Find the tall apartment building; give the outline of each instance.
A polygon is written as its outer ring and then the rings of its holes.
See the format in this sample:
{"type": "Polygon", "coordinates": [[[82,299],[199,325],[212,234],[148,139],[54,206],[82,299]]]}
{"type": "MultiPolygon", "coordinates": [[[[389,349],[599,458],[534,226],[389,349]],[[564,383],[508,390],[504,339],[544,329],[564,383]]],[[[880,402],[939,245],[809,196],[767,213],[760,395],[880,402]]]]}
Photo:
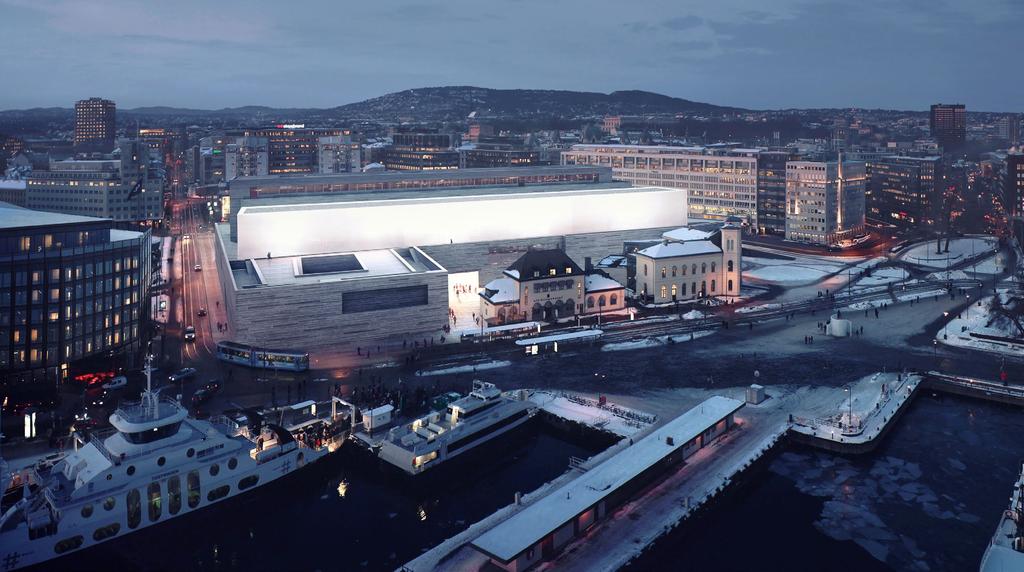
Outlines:
{"type": "Polygon", "coordinates": [[[151,276],[150,231],[139,232],[114,229],[111,221],[98,218],[41,212],[0,204],[0,296],[5,302],[0,307],[0,382],[13,392],[12,383],[19,383],[18,389],[55,388],[54,381],[62,380],[74,372],[75,362],[101,355],[106,365],[112,363],[106,356],[116,353],[138,354],[142,344],[151,276]],[[46,384],[20,383],[45,380],[46,384]]]}
{"type": "Polygon", "coordinates": [[[266,138],[252,137],[237,137],[234,142],[225,145],[224,154],[224,179],[230,181],[237,177],[252,176],[265,176],[269,174],[269,163],[268,142],[266,138]]]}
{"type": "Polygon", "coordinates": [[[997,130],[997,134],[999,138],[1013,145],[1015,145],[1021,142],[1021,116],[1018,114],[1008,114],[998,119],[997,130]]]}
{"type": "Polygon", "coordinates": [[[228,136],[266,138],[268,147],[268,174],[306,174],[318,172],[319,138],[327,137],[351,136],[351,130],[336,128],[308,128],[301,124],[278,124],[272,127],[255,128],[229,132],[228,136]]]}
{"type": "Polygon", "coordinates": [[[996,154],[995,175],[997,188],[1000,190],[1008,212],[1011,216],[1019,218],[1024,216],[1024,149],[1012,148],[1008,151],[996,154]]]}
{"type": "Polygon", "coordinates": [[[132,140],[122,140],[115,153],[104,159],[51,161],[49,170],[32,172],[27,179],[25,203],[28,208],[50,212],[108,218],[118,221],[145,221],[161,219],[163,180],[160,170],[151,166],[149,149],[145,144],[132,140]],[[133,190],[141,183],[140,192],[133,194],[133,190]]]}
{"type": "Polygon", "coordinates": [[[937,215],[936,208],[940,208],[943,184],[942,159],[938,156],[920,157],[898,156],[887,156],[866,161],[867,186],[866,195],[868,215],[883,222],[905,226],[926,226],[934,224],[937,215]]]}
{"type": "Polygon", "coordinates": [[[852,238],[864,231],[865,217],[865,196],[866,174],[864,162],[845,161],[840,155],[839,160],[821,161],[791,161],[787,163],[786,182],[787,217],[785,239],[831,246],[852,238]]]}
{"type": "Polygon", "coordinates": [[[931,134],[945,150],[961,147],[966,142],[966,113],[964,104],[935,104],[931,106],[930,123],[931,134]]]}
{"type": "Polygon", "coordinates": [[[386,148],[384,155],[384,164],[387,170],[450,170],[459,168],[459,152],[455,149],[456,143],[455,134],[432,131],[422,130],[420,131],[396,132],[392,134],[392,144],[386,148]]]}
{"type": "Polygon", "coordinates": [[[317,146],[318,158],[318,167],[316,172],[322,174],[329,174],[355,172],[360,172],[362,159],[361,146],[358,142],[353,142],[350,132],[344,135],[319,137],[317,146]]]}
{"type": "Polygon", "coordinates": [[[75,109],[74,148],[79,151],[88,151],[109,152],[114,148],[116,133],[116,104],[112,101],[100,98],[91,98],[75,102],[75,109]]]}
{"type": "Polygon", "coordinates": [[[720,220],[730,216],[740,216],[753,228],[757,228],[757,164],[758,150],[736,148],[728,146],[689,147],[615,145],[576,145],[561,154],[562,165],[587,165],[611,167],[614,179],[629,182],[636,186],[661,186],[686,189],[690,217],[720,220]]]}
{"type": "Polygon", "coordinates": [[[786,217],[786,165],[788,161],[797,159],[797,154],[790,151],[762,151],[758,153],[757,164],[757,228],[759,232],[769,234],[784,234],[786,217]]]}

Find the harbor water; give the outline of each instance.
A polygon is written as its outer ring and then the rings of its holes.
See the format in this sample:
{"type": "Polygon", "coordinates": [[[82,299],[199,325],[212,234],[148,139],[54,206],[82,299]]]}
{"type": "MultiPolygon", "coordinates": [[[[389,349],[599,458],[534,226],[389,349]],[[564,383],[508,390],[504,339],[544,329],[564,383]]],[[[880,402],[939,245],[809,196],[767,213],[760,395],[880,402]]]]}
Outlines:
{"type": "Polygon", "coordinates": [[[125,538],[50,563],[47,569],[60,570],[230,571],[235,570],[391,570],[514,500],[515,492],[528,492],[563,473],[569,466],[570,457],[590,457],[615,441],[604,434],[572,435],[549,426],[538,419],[416,477],[407,476],[351,443],[313,467],[225,504],[131,534],[125,538]]]}
{"type": "Polygon", "coordinates": [[[1019,439],[1024,423],[1020,408],[944,396],[921,395],[874,453],[853,458],[796,446],[786,446],[761,470],[744,478],[740,485],[716,502],[704,515],[666,535],[627,568],[631,571],[690,570],[713,571],[765,570],[948,571],[976,570],[1017,477],[1024,454],[1024,443],[1019,439]]]}

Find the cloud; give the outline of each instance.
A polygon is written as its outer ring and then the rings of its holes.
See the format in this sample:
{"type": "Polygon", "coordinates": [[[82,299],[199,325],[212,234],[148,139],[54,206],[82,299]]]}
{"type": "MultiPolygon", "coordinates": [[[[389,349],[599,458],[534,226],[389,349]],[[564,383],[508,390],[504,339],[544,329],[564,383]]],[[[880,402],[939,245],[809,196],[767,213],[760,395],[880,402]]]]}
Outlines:
{"type": "Polygon", "coordinates": [[[661,24],[661,26],[670,30],[678,31],[687,30],[697,27],[703,24],[704,20],[698,16],[692,15],[687,15],[664,20],[661,24]]]}

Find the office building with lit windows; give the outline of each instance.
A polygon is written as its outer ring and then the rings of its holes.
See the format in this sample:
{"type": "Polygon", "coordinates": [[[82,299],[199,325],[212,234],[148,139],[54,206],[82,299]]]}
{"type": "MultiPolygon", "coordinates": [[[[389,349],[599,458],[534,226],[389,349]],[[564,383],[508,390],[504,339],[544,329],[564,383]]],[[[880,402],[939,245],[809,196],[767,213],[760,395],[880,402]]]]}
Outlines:
{"type": "Polygon", "coordinates": [[[114,146],[116,135],[116,104],[112,101],[100,98],[92,98],[75,102],[74,148],[79,151],[87,151],[110,152],[114,146]]]}
{"type": "Polygon", "coordinates": [[[930,117],[930,128],[931,136],[936,139],[940,146],[947,150],[962,146],[966,140],[966,113],[964,104],[936,104],[931,106],[930,117]]]}
{"type": "Polygon", "coordinates": [[[786,216],[786,239],[820,245],[835,246],[864,232],[866,175],[864,162],[845,161],[841,156],[837,160],[821,161],[791,161],[787,163],[786,186],[787,211],[786,216]]]}
{"type": "Polygon", "coordinates": [[[101,355],[105,364],[133,365],[142,344],[151,273],[150,233],[115,229],[109,219],[35,211],[0,203],[0,382],[7,384],[35,381],[62,381],[74,373],[80,361],[101,355]]]}
{"type": "Polygon", "coordinates": [[[783,234],[785,230],[786,208],[786,163],[797,158],[796,154],[790,151],[759,151],[757,162],[757,230],[764,234],[783,234]]]}
{"type": "Polygon", "coordinates": [[[933,225],[936,219],[936,207],[940,209],[943,185],[942,159],[938,156],[922,157],[888,156],[866,161],[867,183],[866,192],[867,216],[886,223],[910,227],[933,225]]]}
{"type": "Polygon", "coordinates": [[[230,181],[237,177],[252,176],[265,176],[269,174],[269,163],[268,142],[265,138],[251,137],[239,137],[233,142],[225,145],[224,154],[224,179],[230,181]]]}
{"type": "Polygon", "coordinates": [[[562,165],[586,165],[610,167],[616,180],[626,181],[638,186],[656,185],[686,190],[690,216],[697,219],[723,220],[730,216],[739,216],[753,228],[757,228],[757,164],[758,150],[737,148],[733,146],[685,147],[625,145],[576,145],[561,154],[562,165]]]}
{"type": "Polygon", "coordinates": [[[333,128],[308,128],[303,124],[278,124],[271,127],[255,128],[230,131],[226,134],[231,137],[254,137],[267,139],[268,165],[268,173],[272,175],[277,174],[306,174],[318,172],[318,160],[320,137],[351,137],[351,131],[347,129],[333,128]]]}
{"type": "Polygon", "coordinates": [[[384,167],[389,170],[450,170],[459,168],[460,155],[456,148],[456,136],[449,133],[428,132],[417,131],[413,132],[397,132],[392,135],[392,144],[384,151],[384,167]]]}
{"type": "Polygon", "coordinates": [[[149,149],[144,143],[132,140],[121,140],[116,153],[102,159],[52,161],[48,170],[31,172],[26,183],[25,204],[27,208],[67,214],[109,218],[119,221],[152,221],[162,218],[162,201],[163,179],[161,170],[152,164],[149,149]],[[142,183],[139,192],[132,194],[138,183],[142,183]]]}
{"type": "Polygon", "coordinates": [[[318,173],[325,174],[356,172],[360,172],[362,156],[361,146],[358,142],[354,142],[350,134],[335,136],[323,136],[318,139],[318,173]]]}

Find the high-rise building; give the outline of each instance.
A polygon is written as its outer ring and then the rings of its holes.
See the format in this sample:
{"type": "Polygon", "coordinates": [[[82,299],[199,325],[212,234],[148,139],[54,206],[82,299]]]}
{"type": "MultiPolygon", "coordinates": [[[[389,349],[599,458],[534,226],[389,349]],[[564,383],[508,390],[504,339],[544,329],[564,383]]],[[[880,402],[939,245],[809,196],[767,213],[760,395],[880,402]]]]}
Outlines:
{"type": "Polygon", "coordinates": [[[100,98],[92,98],[75,102],[75,119],[74,142],[75,149],[81,151],[87,151],[110,152],[114,147],[116,132],[116,104],[112,101],[100,98]]]}
{"type": "Polygon", "coordinates": [[[930,125],[931,134],[944,149],[952,149],[962,146],[966,140],[966,113],[964,104],[935,104],[931,106],[930,125]]]}
{"type": "Polygon", "coordinates": [[[864,162],[845,161],[841,156],[837,160],[823,161],[791,161],[787,163],[786,184],[787,211],[786,216],[786,239],[831,246],[852,238],[864,231],[865,217],[865,192],[866,176],[864,162]]]}
{"type": "Polygon", "coordinates": [[[352,141],[351,134],[334,136],[324,136],[319,138],[317,146],[318,154],[318,173],[327,174],[357,172],[361,169],[361,144],[352,141]]]}
{"type": "Polygon", "coordinates": [[[457,169],[459,165],[459,152],[455,149],[456,139],[453,134],[424,130],[397,132],[392,134],[392,145],[386,149],[384,157],[384,164],[387,170],[444,170],[457,169]]]}
{"type": "Polygon", "coordinates": [[[942,171],[942,159],[938,156],[920,157],[898,156],[887,156],[866,161],[866,170],[868,181],[866,190],[868,215],[883,222],[905,226],[925,226],[934,224],[937,214],[935,210],[941,206],[943,178],[942,171]]]}
{"type": "Polygon", "coordinates": [[[224,179],[230,181],[237,177],[248,176],[265,176],[269,174],[269,164],[268,143],[267,139],[255,137],[237,137],[233,143],[229,143],[225,146],[224,159],[224,179]]]}
{"type": "Polygon", "coordinates": [[[627,181],[636,186],[656,185],[687,190],[690,217],[720,220],[733,216],[741,216],[752,228],[757,228],[757,159],[759,151],[754,149],[742,149],[729,146],[687,147],[620,145],[574,145],[571,150],[564,151],[561,156],[562,165],[587,165],[611,167],[616,180],[627,181]]]}
{"type": "Polygon", "coordinates": [[[351,130],[336,128],[308,128],[303,124],[278,124],[272,127],[246,129],[235,132],[228,132],[229,136],[255,137],[264,138],[268,141],[268,174],[306,174],[318,172],[318,146],[320,137],[351,136],[351,130]]]}
{"type": "Polygon", "coordinates": [[[32,171],[27,180],[25,203],[28,208],[59,213],[109,218],[119,221],[147,221],[160,219],[162,215],[163,176],[161,170],[152,164],[148,146],[136,140],[122,140],[115,153],[101,159],[52,161],[47,171],[32,171]]]}
{"type": "MultiPolygon", "coordinates": [[[[0,309],[0,382],[6,385],[21,382],[47,380],[46,384],[19,384],[18,389],[49,388],[74,373],[75,362],[94,356],[127,353],[129,366],[133,355],[137,355],[143,342],[151,276],[150,231],[140,232],[114,229],[111,220],[29,210],[0,203],[0,297],[6,302],[0,309]]],[[[108,365],[113,361],[104,356],[104,363],[108,365]]]]}
{"type": "Polygon", "coordinates": [[[996,185],[1001,191],[1008,212],[1011,216],[1019,218],[1024,216],[1024,149],[1013,148],[1006,152],[997,154],[997,161],[995,165],[996,185]]]}
{"type": "Polygon", "coordinates": [[[1021,116],[1017,114],[1007,114],[999,119],[997,126],[997,134],[999,138],[1013,145],[1015,145],[1021,142],[1021,116]]]}
{"type": "Polygon", "coordinates": [[[797,155],[789,151],[760,151],[757,158],[757,230],[762,233],[781,234],[785,233],[786,208],[786,165],[788,161],[797,159],[797,155]]]}

